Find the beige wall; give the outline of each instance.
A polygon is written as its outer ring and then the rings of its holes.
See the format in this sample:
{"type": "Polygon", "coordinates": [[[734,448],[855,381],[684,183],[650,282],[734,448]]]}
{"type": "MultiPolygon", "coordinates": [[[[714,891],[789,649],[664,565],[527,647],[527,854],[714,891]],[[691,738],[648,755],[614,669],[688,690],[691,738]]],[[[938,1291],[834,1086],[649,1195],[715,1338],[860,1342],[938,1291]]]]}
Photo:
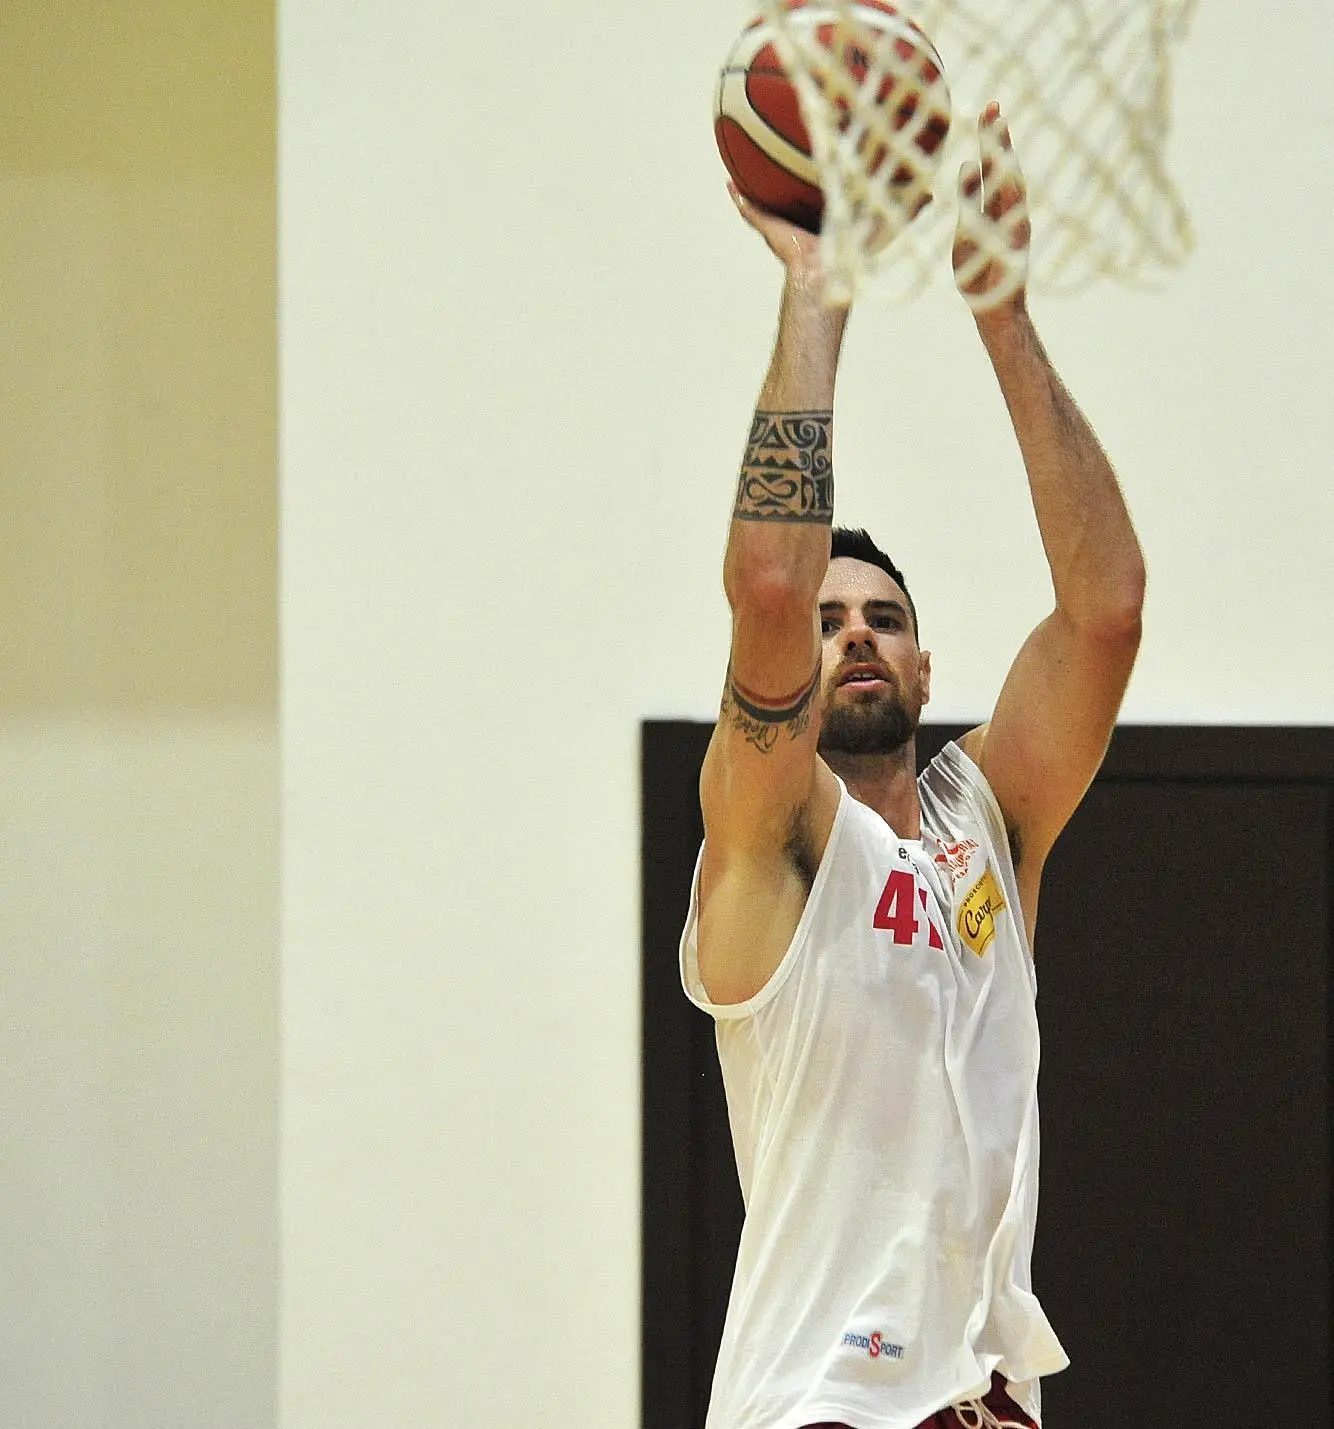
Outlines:
{"type": "Polygon", "coordinates": [[[277,1330],[277,986],[275,104],[271,3],[60,3],[12,0],[0,10],[0,781],[0,973],[6,1064],[0,1108],[0,1422],[6,1425],[258,1429],[272,1424],[277,1330]]]}
{"type": "Polygon", "coordinates": [[[6,711],[273,709],[276,663],[274,108],[272,4],[179,0],[65,5],[11,0],[0,15],[0,347],[5,399],[0,406],[0,582],[6,711]]]}

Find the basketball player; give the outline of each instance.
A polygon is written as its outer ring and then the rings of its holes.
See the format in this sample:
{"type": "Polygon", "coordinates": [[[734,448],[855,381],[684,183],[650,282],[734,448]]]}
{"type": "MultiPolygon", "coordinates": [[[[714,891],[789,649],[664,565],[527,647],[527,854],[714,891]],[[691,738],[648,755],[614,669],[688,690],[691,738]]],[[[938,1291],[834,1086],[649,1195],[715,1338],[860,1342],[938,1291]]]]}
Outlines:
{"type": "MultiPolygon", "coordinates": [[[[743,462],[723,572],[733,617],[730,668],[700,783],[705,833],[681,952],[685,991],[714,1018],[746,1215],[713,1388],[707,1429],[893,1428],[1031,1425],[1039,1419],[1039,1379],[1068,1361],[1029,1284],[1038,1185],[1037,1029],[1032,948],[1043,862],[1100,766],[1136,654],[1146,573],[1113,468],[1046,356],[1028,314],[1024,289],[973,318],[1012,418],[1053,583],[1054,607],[1019,649],[988,721],[945,749],[917,778],[913,741],[933,673],[903,574],[862,532],[832,532],[831,412],[846,311],[823,305],[816,239],[735,195],[740,211],[786,268],[777,340],[743,462]]],[[[994,219],[1026,198],[1003,118],[992,104],[979,123],[988,216],[994,219]]],[[[1027,269],[1026,225],[1007,261],[988,265],[966,290],[975,301],[1027,269]]],[[[980,211],[983,188],[972,165],[961,192],[980,211]]],[[[956,275],[970,254],[964,237],[955,246],[956,275]]],[[[903,493],[905,520],[924,499],[903,493]]]]}

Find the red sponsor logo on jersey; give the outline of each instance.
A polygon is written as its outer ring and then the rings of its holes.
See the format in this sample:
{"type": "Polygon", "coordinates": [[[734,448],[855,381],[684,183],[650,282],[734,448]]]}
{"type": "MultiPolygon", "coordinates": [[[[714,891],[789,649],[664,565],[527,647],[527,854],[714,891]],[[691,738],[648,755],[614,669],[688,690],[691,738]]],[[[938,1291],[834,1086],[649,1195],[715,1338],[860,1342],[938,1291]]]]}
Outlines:
{"type": "Polygon", "coordinates": [[[952,888],[967,876],[972,854],[980,847],[975,840],[966,839],[959,842],[948,844],[936,839],[939,852],[934,855],[934,863],[948,873],[952,888]]]}

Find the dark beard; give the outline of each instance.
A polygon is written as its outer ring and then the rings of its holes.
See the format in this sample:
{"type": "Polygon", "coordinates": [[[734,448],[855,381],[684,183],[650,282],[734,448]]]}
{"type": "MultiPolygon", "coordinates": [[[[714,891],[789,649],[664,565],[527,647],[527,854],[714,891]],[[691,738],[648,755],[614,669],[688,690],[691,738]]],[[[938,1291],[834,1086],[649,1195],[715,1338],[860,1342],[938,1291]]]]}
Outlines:
{"type": "Polygon", "coordinates": [[[915,732],[918,723],[895,693],[887,698],[836,706],[827,706],[823,716],[817,746],[820,754],[865,755],[887,755],[902,749],[915,732]]]}

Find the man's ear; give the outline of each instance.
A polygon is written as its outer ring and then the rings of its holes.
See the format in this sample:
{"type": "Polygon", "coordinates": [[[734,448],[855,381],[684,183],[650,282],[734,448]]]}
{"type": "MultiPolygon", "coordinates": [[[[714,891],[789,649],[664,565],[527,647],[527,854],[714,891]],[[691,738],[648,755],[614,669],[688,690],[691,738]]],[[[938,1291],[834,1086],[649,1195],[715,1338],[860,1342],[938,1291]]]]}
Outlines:
{"type": "Polygon", "coordinates": [[[928,704],[930,697],[931,673],[931,655],[929,651],[919,651],[919,680],[922,692],[922,705],[928,704]]]}

